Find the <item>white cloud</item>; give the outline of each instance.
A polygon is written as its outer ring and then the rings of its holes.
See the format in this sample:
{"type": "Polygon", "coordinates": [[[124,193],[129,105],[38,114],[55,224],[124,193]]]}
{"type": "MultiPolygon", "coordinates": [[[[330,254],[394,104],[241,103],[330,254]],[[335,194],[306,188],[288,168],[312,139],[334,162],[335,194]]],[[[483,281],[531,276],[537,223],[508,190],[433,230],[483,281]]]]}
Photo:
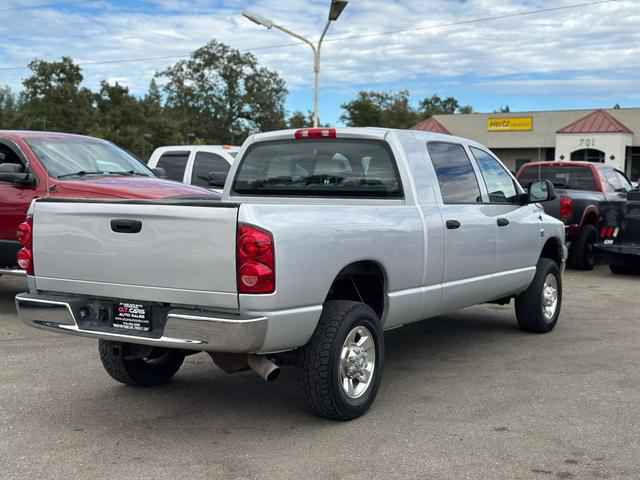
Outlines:
{"type": "MultiPolygon", "coordinates": [[[[524,11],[535,8],[568,5],[577,0],[536,1],[518,0],[459,0],[382,2],[378,0],[352,0],[339,22],[332,26],[323,53],[322,83],[339,89],[357,86],[374,89],[383,84],[399,89],[407,83],[443,77],[452,80],[468,78],[480,89],[499,88],[519,94],[546,92],[569,94],[574,88],[593,93],[609,89],[622,94],[633,94],[630,84],[640,85],[640,11],[635,0],[624,0],[571,10],[445,27],[441,25],[472,19],[524,11]],[[412,27],[421,28],[410,32],[371,36],[374,32],[403,30],[412,27]],[[534,78],[526,82],[510,80],[513,75],[534,78]]],[[[303,45],[269,50],[264,47],[291,43],[296,41],[275,30],[269,31],[240,18],[241,8],[248,8],[316,39],[326,18],[328,1],[282,0],[225,1],[223,7],[212,8],[217,2],[206,0],[148,0],[142,8],[122,10],[107,0],[61,9],[0,10],[0,66],[24,65],[35,57],[50,59],[68,55],[79,61],[105,61],[146,57],[181,56],[215,38],[234,47],[252,51],[262,63],[279,71],[287,81],[290,89],[305,88],[311,84],[311,51],[303,45]]],[[[124,78],[135,93],[144,92],[153,73],[173,63],[175,58],[144,62],[116,63],[83,66],[87,86],[93,87],[106,78],[124,78]]],[[[8,83],[17,89],[26,71],[0,70],[0,84],[8,83]]],[[[7,8],[26,3],[6,0],[7,8]]]]}

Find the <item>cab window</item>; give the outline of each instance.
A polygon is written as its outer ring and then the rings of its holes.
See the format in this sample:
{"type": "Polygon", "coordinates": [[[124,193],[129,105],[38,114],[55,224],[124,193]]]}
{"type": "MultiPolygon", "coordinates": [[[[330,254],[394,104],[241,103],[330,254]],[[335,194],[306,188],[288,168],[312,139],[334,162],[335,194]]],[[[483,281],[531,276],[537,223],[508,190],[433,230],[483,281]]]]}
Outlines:
{"type": "Polygon", "coordinates": [[[166,178],[176,181],[181,182],[183,181],[186,167],[189,156],[189,151],[181,151],[179,152],[168,152],[163,154],[158,161],[157,166],[165,170],[166,174],[166,178]]]}
{"type": "Polygon", "coordinates": [[[429,142],[427,146],[436,174],[444,204],[474,204],[483,202],[476,174],[463,146],[459,144],[444,142],[429,142]]]}
{"type": "Polygon", "coordinates": [[[485,151],[475,147],[470,147],[473,155],[476,160],[488,192],[489,198],[489,203],[507,204],[512,203],[518,203],[519,199],[519,193],[511,176],[506,170],[495,158],[485,151]]]}
{"type": "Polygon", "coordinates": [[[626,193],[632,190],[632,186],[626,177],[619,171],[612,168],[608,168],[604,170],[603,174],[605,181],[605,186],[608,191],[613,192],[622,193],[626,193]]]}
{"type": "Polygon", "coordinates": [[[198,186],[205,187],[209,187],[210,174],[214,172],[218,174],[222,174],[227,175],[230,168],[229,163],[222,157],[213,153],[207,152],[198,152],[195,157],[191,183],[198,186]]]}

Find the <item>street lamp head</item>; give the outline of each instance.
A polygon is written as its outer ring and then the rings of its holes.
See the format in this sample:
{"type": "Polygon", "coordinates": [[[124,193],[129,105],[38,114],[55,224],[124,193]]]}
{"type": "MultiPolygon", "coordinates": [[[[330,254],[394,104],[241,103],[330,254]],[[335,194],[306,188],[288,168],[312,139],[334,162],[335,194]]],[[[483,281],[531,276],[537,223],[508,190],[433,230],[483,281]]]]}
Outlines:
{"type": "Polygon", "coordinates": [[[339,17],[344,9],[345,9],[349,1],[343,0],[332,0],[330,8],[329,19],[331,21],[336,21],[339,17]]]}
{"type": "Polygon", "coordinates": [[[256,14],[246,11],[242,11],[242,16],[243,16],[254,23],[265,27],[270,30],[274,25],[272,21],[266,18],[256,14]]]}

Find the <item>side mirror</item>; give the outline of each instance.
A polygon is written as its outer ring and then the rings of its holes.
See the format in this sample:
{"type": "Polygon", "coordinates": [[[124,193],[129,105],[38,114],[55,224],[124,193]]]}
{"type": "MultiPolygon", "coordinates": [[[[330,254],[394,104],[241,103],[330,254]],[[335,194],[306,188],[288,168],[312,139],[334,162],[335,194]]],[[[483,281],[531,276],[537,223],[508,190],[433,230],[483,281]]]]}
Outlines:
{"type": "Polygon", "coordinates": [[[14,184],[28,186],[35,185],[35,178],[31,172],[25,172],[24,166],[20,164],[10,163],[0,163],[0,181],[8,182],[14,184]]]}
{"type": "Polygon", "coordinates": [[[557,198],[557,196],[553,184],[548,180],[544,180],[542,181],[534,182],[529,185],[527,191],[527,203],[540,203],[553,200],[557,198]]]}
{"type": "Polygon", "coordinates": [[[218,188],[224,188],[227,176],[227,173],[215,171],[211,171],[208,175],[208,179],[207,179],[209,187],[218,188]]]}
{"type": "Polygon", "coordinates": [[[154,174],[158,177],[164,179],[166,179],[167,178],[166,171],[164,168],[160,167],[156,167],[151,169],[154,174]]]}

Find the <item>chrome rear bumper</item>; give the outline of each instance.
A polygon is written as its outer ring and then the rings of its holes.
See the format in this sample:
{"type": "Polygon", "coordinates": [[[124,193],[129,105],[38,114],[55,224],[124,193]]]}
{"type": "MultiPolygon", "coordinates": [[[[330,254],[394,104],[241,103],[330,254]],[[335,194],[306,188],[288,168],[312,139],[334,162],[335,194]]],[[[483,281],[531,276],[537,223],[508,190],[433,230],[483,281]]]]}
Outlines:
{"type": "Polygon", "coordinates": [[[25,293],[16,296],[16,305],[19,315],[23,322],[34,327],[51,331],[102,339],[160,347],[217,352],[252,353],[260,351],[266,336],[268,319],[264,317],[244,318],[238,315],[214,314],[209,312],[177,309],[169,310],[162,335],[158,337],[145,336],[80,328],[74,314],[83,304],[87,304],[87,299],[83,297],[33,294],[25,293]]]}
{"type": "Polygon", "coordinates": [[[21,269],[14,269],[8,268],[6,269],[0,269],[0,275],[10,276],[25,277],[26,277],[26,271],[21,269]]]}

